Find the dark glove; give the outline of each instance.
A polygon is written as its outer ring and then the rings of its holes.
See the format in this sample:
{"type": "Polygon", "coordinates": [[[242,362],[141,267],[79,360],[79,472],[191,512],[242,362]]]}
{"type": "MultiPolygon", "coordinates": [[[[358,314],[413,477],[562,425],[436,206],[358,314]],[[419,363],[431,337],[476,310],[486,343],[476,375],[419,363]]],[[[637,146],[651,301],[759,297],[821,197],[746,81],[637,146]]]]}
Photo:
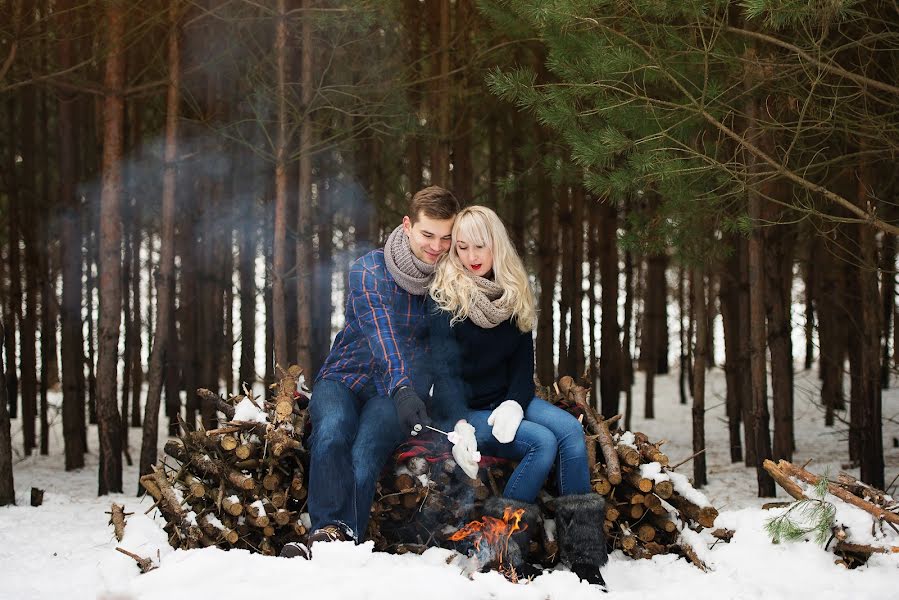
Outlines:
{"type": "Polygon", "coordinates": [[[393,397],[398,417],[403,430],[408,432],[413,435],[417,434],[423,426],[432,424],[432,420],[428,417],[425,405],[418,395],[411,387],[403,386],[394,392],[393,397]]]}

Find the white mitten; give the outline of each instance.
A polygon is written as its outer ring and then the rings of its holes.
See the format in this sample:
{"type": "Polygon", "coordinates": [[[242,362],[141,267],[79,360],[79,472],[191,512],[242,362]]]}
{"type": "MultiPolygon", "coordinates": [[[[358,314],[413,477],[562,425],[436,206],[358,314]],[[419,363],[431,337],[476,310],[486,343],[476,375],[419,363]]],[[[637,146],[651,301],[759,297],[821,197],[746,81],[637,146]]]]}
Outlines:
{"type": "Polygon", "coordinates": [[[474,427],[464,420],[461,420],[456,423],[454,430],[447,435],[448,440],[453,444],[452,453],[455,461],[469,478],[476,478],[478,471],[478,464],[481,458],[480,454],[477,450],[477,445],[474,427]]]}
{"type": "Polygon", "coordinates": [[[506,400],[495,409],[493,411],[488,418],[487,423],[492,426],[492,432],[495,438],[501,443],[508,443],[513,440],[524,415],[523,410],[520,404],[513,400],[506,400]]]}

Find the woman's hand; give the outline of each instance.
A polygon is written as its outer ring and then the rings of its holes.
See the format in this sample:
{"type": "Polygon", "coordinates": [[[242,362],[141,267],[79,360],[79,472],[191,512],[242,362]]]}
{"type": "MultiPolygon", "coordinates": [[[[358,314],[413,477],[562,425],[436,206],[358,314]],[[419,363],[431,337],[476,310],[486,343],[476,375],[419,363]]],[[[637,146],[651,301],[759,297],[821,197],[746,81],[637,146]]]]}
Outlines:
{"type": "Polygon", "coordinates": [[[487,420],[488,424],[493,426],[492,431],[495,438],[501,443],[508,443],[513,441],[524,415],[523,409],[519,403],[513,400],[506,400],[497,407],[490,415],[487,420]]]}
{"type": "Polygon", "coordinates": [[[455,461],[469,478],[477,478],[478,464],[481,458],[480,454],[477,450],[477,445],[474,427],[464,420],[461,420],[456,423],[454,430],[447,435],[448,440],[453,444],[452,453],[455,461]]]}

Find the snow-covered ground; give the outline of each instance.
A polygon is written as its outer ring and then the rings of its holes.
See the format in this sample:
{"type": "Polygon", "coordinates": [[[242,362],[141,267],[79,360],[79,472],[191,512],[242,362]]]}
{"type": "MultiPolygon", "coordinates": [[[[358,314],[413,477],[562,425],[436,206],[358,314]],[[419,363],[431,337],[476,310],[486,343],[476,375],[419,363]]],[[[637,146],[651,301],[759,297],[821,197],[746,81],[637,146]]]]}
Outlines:
{"type": "MultiPolygon", "coordinates": [[[[772,544],[764,530],[765,519],[781,513],[759,509],[768,499],[756,498],[755,470],[730,463],[723,407],[724,375],[717,369],[710,374],[706,417],[709,483],[704,492],[721,513],[716,525],[737,530],[731,543],[715,542],[705,533],[699,552],[711,569],[707,574],[673,555],[635,561],[616,551],[603,571],[611,592],[607,597],[563,570],[546,574],[527,584],[513,585],[496,573],[476,574],[471,580],[446,561],[450,552],[434,548],[423,555],[394,556],[372,551],[370,543],[355,547],[348,543],[321,544],[312,561],[266,557],[241,551],[202,550],[173,551],[153,514],[143,515],[151,503],[126,494],[97,498],[97,437],[93,431],[86,469],[68,474],[63,471],[60,418],[56,419],[50,455],[19,459],[14,467],[18,506],[0,508],[0,598],[19,599],[41,598],[164,599],[223,597],[232,598],[475,599],[570,600],[608,597],[641,599],[812,598],[816,600],[858,598],[899,599],[899,554],[872,558],[866,566],[852,571],[834,564],[835,556],[810,542],[772,544]],[[112,501],[124,503],[130,515],[122,543],[116,543],[106,514],[112,501]],[[116,545],[160,562],[160,568],[142,576],[133,560],[115,551],[116,545]],[[35,509],[28,504],[31,486],[47,490],[43,505],[35,509]]],[[[847,457],[845,426],[830,430],[823,426],[823,413],[812,401],[818,382],[814,373],[798,373],[796,397],[797,464],[811,460],[810,471],[836,474],[847,457]]],[[[658,378],[655,420],[642,420],[642,381],[634,387],[635,414],[632,426],[654,440],[667,439],[664,448],[674,464],[691,455],[691,407],[678,404],[677,375],[658,378]]],[[[899,473],[899,392],[891,389],[884,394],[884,438],[887,482],[899,473]]],[[[871,521],[865,512],[841,507],[838,516],[860,540],[871,539],[871,521]]],[[[136,489],[136,467],[125,469],[126,488],[136,489]]],[[[13,421],[16,451],[21,452],[21,423],[13,421]]],[[[899,536],[888,529],[882,545],[899,545],[899,536]]],[[[138,457],[139,432],[131,430],[132,456],[138,457]]],[[[689,462],[678,470],[687,476],[693,472],[689,462]]]]}

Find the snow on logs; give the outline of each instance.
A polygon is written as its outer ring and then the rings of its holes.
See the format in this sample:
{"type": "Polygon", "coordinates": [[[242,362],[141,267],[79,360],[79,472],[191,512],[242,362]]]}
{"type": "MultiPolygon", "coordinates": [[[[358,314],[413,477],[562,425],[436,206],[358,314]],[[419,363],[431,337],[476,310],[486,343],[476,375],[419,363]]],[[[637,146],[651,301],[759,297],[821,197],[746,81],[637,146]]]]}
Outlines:
{"type": "MultiPolygon", "coordinates": [[[[305,541],[309,520],[305,514],[307,457],[302,438],[308,417],[299,383],[301,368],[294,366],[281,373],[268,401],[239,395],[226,401],[205,389],[197,391],[202,401],[214,405],[225,419],[217,430],[188,432],[165,445],[165,453],[177,462],[160,468],[140,479],[165,520],[171,545],[181,548],[213,546],[276,554],[287,541],[305,541]]],[[[712,527],[718,511],[685,478],[668,468],[668,457],[644,433],[617,431],[618,416],[605,419],[589,405],[589,391],[565,376],[554,387],[540,389],[547,400],[581,417],[584,424],[593,490],[607,498],[605,525],[610,550],[619,549],[637,559],[674,551],[705,568],[685,539],[684,530],[712,527]]],[[[395,553],[420,552],[433,545],[461,549],[448,538],[461,527],[483,516],[482,504],[489,496],[499,496],[516,466],[513,462],[485,457],[476,479],[470,479],[457,467],[444,436],[428,433],[403,444],[378,482],[366,539],[373,539],[376,549],[395,553]]],[[[530,561],[552,567],[558,556],[551,499],[558,494],[550,480],[537,501],[546,519],[531,538],[530,561]]]]}

